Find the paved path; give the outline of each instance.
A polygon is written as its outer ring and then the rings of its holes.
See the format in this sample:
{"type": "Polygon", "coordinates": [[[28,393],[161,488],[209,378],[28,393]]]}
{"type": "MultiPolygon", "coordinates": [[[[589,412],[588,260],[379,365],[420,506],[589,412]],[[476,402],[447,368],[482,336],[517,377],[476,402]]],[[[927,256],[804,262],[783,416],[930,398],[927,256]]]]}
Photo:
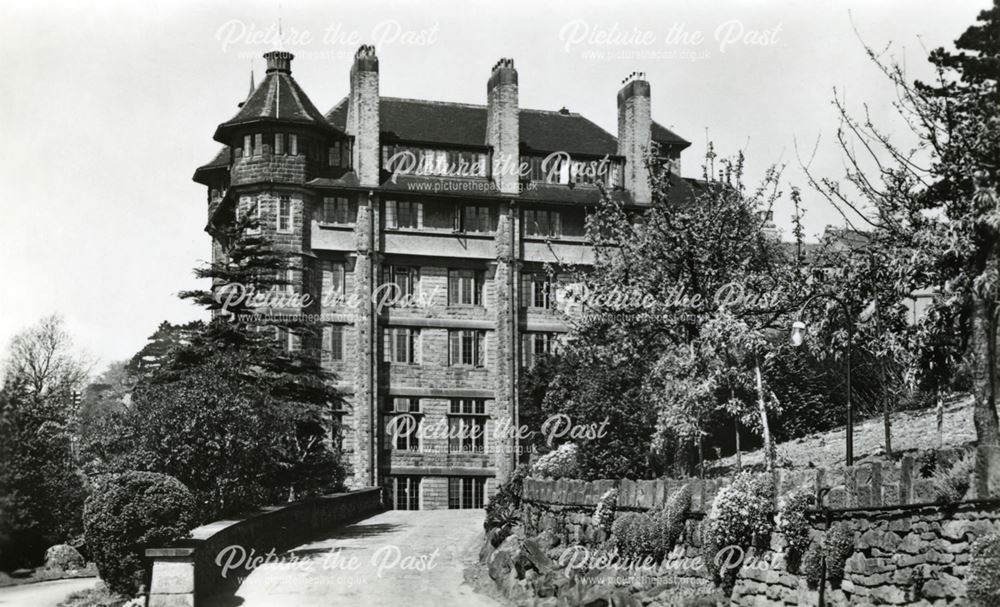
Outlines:
{"type": "Polygon", "coordinates": [[[96,585],[98,578],[90,577],[41,582],[0,588],[0,607],[55,607],[72,593],[92,588],[96,585]]]}
{"type": "Polygon", "coordinates": [[[249,574],[232,596],[215,598],[211,607],[306,607],[342,605],[356,607],[406,606],[449,607],[496,607],[500,604],[490,598],[475,592],[464,582],[463,569],[478,558],[484,512],[480,510],[434,510],[430,511],[389,511],[327,534],[286,553],[285,560],[261,565],[249,574]]]}

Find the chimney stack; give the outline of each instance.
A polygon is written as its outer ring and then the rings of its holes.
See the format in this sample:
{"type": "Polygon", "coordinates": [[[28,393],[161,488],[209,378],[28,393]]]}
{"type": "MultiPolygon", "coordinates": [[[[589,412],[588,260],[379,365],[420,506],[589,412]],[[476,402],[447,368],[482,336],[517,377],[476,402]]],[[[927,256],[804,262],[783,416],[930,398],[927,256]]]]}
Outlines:
{"type": "Polygon", "coordinates": [[[517,194],[519,186],[519,117],[518,94],[518,75],[512,58],[502,58],[493,67],[487,86],[487,121],[486,144],[493,147],[492,175],[498,190],[505,194],[517,194]]]}
{"type": "Polygon", "coordinates": [[[356,52],[350,75],[350,95],[346,127],[348,134],[354,137],[352,157],[354,170],[362,186],[377,186],[379,182],[380,130],[379,62],[373,45],[362,45],[356,52]]]}
{"type": "Polygon", "coordinates": [[[266,61],[267,68],[265,73],[280,72],[290,74],[291,70],[290,66],[291,60],[295,57],[292,53],[284,51],[270,51],[263,55],[266,61]]]}
{"type": "Polygon", "coordinates": [[[646,157],[651,145],[651,125],[650,86],[643,72],[633,72],[623,82],[623,86],[617,94],[618,118],[618,155],[625,157],[625,168],[624,187],[632,193],[634,202],[641,204],[651,204],[651,191],[649,183],[649,173],[646,163],[646,157]]]}

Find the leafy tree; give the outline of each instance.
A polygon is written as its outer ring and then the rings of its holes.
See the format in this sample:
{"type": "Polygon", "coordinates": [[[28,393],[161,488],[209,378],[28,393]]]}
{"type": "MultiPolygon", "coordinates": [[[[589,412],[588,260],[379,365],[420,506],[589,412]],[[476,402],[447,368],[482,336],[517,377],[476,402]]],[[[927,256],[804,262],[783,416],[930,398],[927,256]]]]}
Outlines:
{"type": "Polygon", "coordinates": [[[86,493],[84,478],[77,468],[72,437],[77,420],[75,396],[87,376],[89,364],[76,352],[59,316],[50,316],[15,336],[11,342],[6,357],[4,383],[0,391],[0,491],[3,515],[0,519],[0,567],[34,566],[42,557],[46,548],[52,544],[76,541],[81,531],[81,512],[86,493]]]}
{"type": "MultiPolygon", "coordinates": [[[[798,271],[778,242],[764,230],[772,203],[780,196],[780,170],[769,170],[759,187],[751,188],[744,183],[742,156],[722,163],[717,175],[711,153],[705,167],[705,180],[697,182],[682,180],[651,160],[653,199],[649,208],[637,209],[607,198],[588,218],[588,236],[596,250],[595,265],[570,297],[588,306],[588,314],[574,327],[574,334],[544,398],[546,411],[567,412],[578,424],[611,415],[611,429],[622,419],[621,434],[612,441],[585,441],[580,453],[613,463],[603,474],[625,471],[632,476],[655,474],[666,466],[690,470],[691,452],[733,395],[725,396],[725,365],[739,359],[752,372],[752,349],[731,349],[725,358],[721,341],[702,340],[703,327],[723,311],[747,330],[740,339],[784,327],[791,304],[787,288],[798,271]],[[619,297],[616,305],[590,305],[593,295],[619,297]],[[651,418],[658,419],[655,435],[647,429],[651,418]]],[[[764,380],[752,383],[752,394],[764,391],[764,380]]],[[[753,397],[754,411],[759,411],[760,398],[753,397]]]]}
{"type": "Polygon", "coordinates": [[[5,569],[36,565],[42,558],[46,549],[53,544],[75,542],[82,531],[81,512],[87,493],[84,477],[77,468],[73,452],[71,434],[64,420],[53,418],[51,412],[56,408],[33,394],[27,395],[5,387],[0,394],[0,494],[4,497],[0,522],[0,568],[5,569]]]}
{"type": "Polygon", "coordinates": [[[284,270],[296,261],[277,249],[257,229],[251,217],[219,229],[220,253],[210,265],[195,270],[199,277],[212,280],[213,289],[180,294],[211,310],[214,319],[202,326],[181,329],[178,339],[173,328],[161,326],[161,340],[154,336],[157,364],[139,379],[128,408],[108,422],[108,431],[88,447],[88,453],[110,471],[145,470],[176,476],[197,496],[202,516],[213,517],[259,504],[333,490],[340,486],[345,474],[336,448],[339,426],[333,411],[341,407],[342,397],[335,391],[333,377],[321,367],[315,348],[316,325],[305,320],[278,321],[247,298],[225,305],[233,288],[262,293],[285,286],[284,270]],[[288,352],[285,341],[275,339],[276,331],[298,331],[304,348],[288,352]]]}
{"type": "MultiPolygon", "coordinates": [[[[892,253],[886,258],[898,292],[911,292],[920,288],[937,289],[941,300],[953,305],[960,335],[968,337],[964,347],[971,363],[976,429],[981,444],[1000,444],[1000,426],[996,410],[1000,380],[998,315],[1000,284],[1000,164],[997,159],[1000,148],[1000,90],[1000,40],[993,34],[1000,26],[1000,3],[979,14],[978,21],[954,42],[958,52],[935,49],[928,58],[938,74],[935,83],[910,82],[900,65],[882,60],[881,55],[868,48],[870,57],[898,89],[897,110],[919,139],[916,150],[904,150],[866,115],[856,119],[840,101],[836,101],[843,121],[837,136],[849,168],[846,188],[832,180],[813,180],[813,185],[839,208],[847,221],[868,224],[892,253]]],[[[917,335],[939,341],[940,333],[924,331],[917,335]]]]}
{"type": "Polygon", "coordinates": [[[184,324],[173,325],[167,321],[163,321],[148,339],[146,345],[128,361],[126,370],[129,374],[136,375],[146,374],[162,367],[176,348],[189,344],[194,337],[204,329],[204,323],[200,321],[194,321],[184,324]]]}

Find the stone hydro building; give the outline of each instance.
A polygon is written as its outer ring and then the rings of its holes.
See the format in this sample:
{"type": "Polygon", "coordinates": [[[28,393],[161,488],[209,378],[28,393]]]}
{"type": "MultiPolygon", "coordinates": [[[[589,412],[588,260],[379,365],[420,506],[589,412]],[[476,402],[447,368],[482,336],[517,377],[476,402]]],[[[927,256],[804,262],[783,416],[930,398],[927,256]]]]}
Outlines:
{"type": "Polygon", "coordinates": [[[293,333],[279,334],[289,348],[314,352],[337,377],[344,396],[342,446],[355,486],[383,486],[394,508],[477,508],[511,472],[519,457],[517,380],[536,355],[550,351],[567,328],[555,306],[557,286],[571,280],[570,271],[593,263],[593,251],[584,240],[586,212],[602,199],[599,183],[624,204],[642,206],[651,200],[644,158],[652,143],[678,167],[680,152],[690,144],[651,119],[649,84],[640,73],[627,78],[618,94],[618,138],[569,110],[547,111],[520,108],[518,74],[511,59],[500,59],[486,76],[486,104],[479,105],[380,97],[379,62],[373,47],[361,46],[349,74],[349,94],[323,115],[291,76],[292,54],[280,51],[266,53],[267,74],[232,118],[218,126],[213,138],[225,146],[214,160],[196,170],[194,180],[208,187],[209,231],[250,212],[277,246],[297,254],[287,278],[295,291],[312,295],[316,301],[306,312],[322,315],[322,339],[303,339],[293,333]]]}

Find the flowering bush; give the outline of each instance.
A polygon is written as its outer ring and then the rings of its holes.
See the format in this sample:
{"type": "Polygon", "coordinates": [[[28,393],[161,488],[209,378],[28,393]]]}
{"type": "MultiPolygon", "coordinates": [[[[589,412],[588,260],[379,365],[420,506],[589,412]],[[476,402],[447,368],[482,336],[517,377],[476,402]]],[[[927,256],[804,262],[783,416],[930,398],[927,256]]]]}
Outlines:
{"type": "Polygon", "coordinates": [[[992,606],[1000,605],[1000,534],[995,533],[979,537],[972,545],[967,587],[968,598],[976,605],[992,606]]]}
{"type": "Polygon", "coordinates": [[[683,534],[685,525],[691,504],[691,492],[688,485],[684,485],[670,496],[665,506],[656,516],[656,521],[659,532],[660,554],[665,556],[676,544],[683,534]]]}
{"type": "Polygon", "coordinates": [[[657,537],[657,530],[651,516],[646,513],[639,513],[629,512],[617,518],[612,525],[612,535],[614,546],[622,556],[636,557],[651,556],[657,537]]]}
{"type": "Polygon", "coordinates": [[[741,473],[735,479],[732,484],[720,490],[715,499],[708,518],[713,538],[723,547],[731,545],[746,547],[762,542],[769,536],[774,526],[773,517],[774,489],[772,479],[767,475],[755,476],[749,473],[741,473]]]}
{"type": "Polygon", "coordinates": [[[835,588],[839,587],[841,581],[843,580],[846,562],[854,550],[854,533],[845,523],[839,523],[830,528],[821,544],[814,544],[807,553],[804,559],[803,568],[808,584],[811,588],[817,588],[821,582],[823,558],[826,560],[826,579],[835,588]]]}
{"type": "Polygon", "coordinates": [[[625,556],[649,557],[659,562],[669,553],[683,533],[685,523],[690,507],[690,490],[685,486],[673,494],[662,510],[640,513],[628,513],[615,520],[611,528],[613,542],[618,551],[625,556]]]}
{"type": "Polygon", "coordinates": [[[610,533],[615,519],[615,508],[617,504],[618,492],[617,488],[612,488],[603,494],[598,503],[595,509],[592,519],[593,524],[601,529],[606,533],[610,533]]]}
{"type": "Polygon", "coordinates": [[[578,473],[578,450],[576,444],[567,443],[562,445],[555,450],[539,458],[532,467],[530,476],[555,479],[576,477],[578,473]]]}
{"type": "Polygon", "coordinates": [[[773,528],[773,506],[774,492],[773,481],[769,475],[755,476],[749,473],[740,473],[734,480],[732,484],[720,490],[716,497],[708,517],[703,521],[702,530],[704,538],[705,562],[720,583],[726,593],[731,592],[738,571],[734,569],[719,571],[716,559],[721,549],[734,546],[744,549],[765,543],[773,528]]]}
{"type": "Polygon", "coordinates": [[[787,496],[779,506],[779,510],[775,520],[775,530],[783,535],[786,541],[786,561],[791,572],[796,573],[799,569],[802,558],[809,546],[810,541],[809,532],[810,526],[805,514],[806,510],[812,505],[815,499],[811,492],[804,490],[799,490],[787,496]]]}

